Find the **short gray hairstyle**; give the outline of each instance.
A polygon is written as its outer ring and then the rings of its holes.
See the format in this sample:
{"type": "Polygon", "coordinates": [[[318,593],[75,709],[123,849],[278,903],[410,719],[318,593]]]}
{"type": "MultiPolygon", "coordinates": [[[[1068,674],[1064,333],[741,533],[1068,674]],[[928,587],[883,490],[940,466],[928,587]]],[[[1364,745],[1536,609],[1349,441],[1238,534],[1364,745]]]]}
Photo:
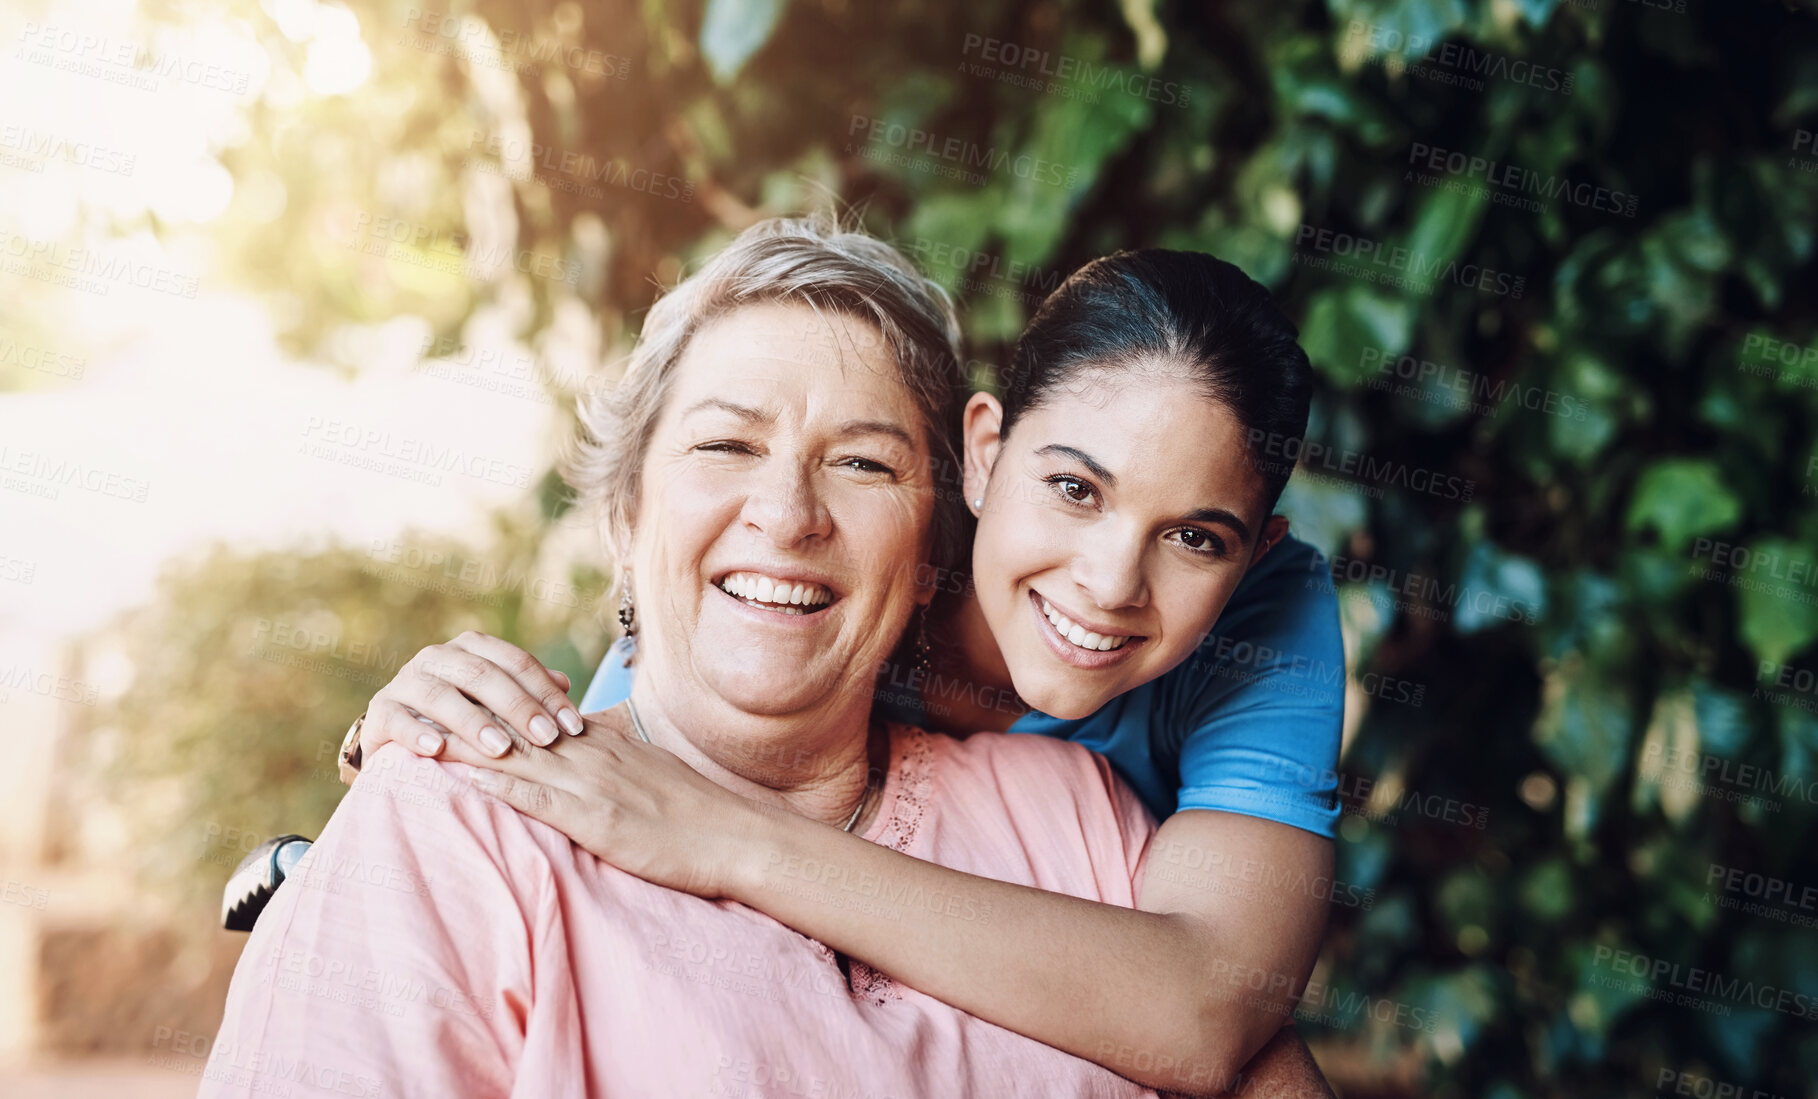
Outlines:
{"type": "Polygon", "coordinates": [[[968,386],[959,351],[960,329],[951,298],[893,246],[862,232],[842,228],[828,215],[799,218],[770,218],[747,228],[696,272],[681,282],[651,306],[618,387],[584,393],[578,405],[579,431],[561,462],[561,471],[584,507],[599,508],[620,553],[627,549],[640,504],[640,480],[645,454],[669,393],[676,368],[693,337],[713,321],[744,306],[763,303],[799,303],[867,321],[880,332],[919,411],[932,460],[935,500],[929,559],[938,567],[959,568],[969,559],[971,525],[960,480],[959,425],[968,386]]]}

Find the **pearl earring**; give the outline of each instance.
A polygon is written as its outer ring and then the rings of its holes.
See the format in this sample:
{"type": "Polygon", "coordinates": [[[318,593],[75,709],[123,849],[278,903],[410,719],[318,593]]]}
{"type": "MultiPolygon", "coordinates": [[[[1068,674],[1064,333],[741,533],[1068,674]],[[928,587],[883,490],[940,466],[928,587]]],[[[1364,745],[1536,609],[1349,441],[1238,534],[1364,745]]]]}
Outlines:
{"type": "Polygon", "coordinates": [[[975,510],[982,510],[983,504],[983,497],[978,497],[973,502],[973,506],[975,510]]]}

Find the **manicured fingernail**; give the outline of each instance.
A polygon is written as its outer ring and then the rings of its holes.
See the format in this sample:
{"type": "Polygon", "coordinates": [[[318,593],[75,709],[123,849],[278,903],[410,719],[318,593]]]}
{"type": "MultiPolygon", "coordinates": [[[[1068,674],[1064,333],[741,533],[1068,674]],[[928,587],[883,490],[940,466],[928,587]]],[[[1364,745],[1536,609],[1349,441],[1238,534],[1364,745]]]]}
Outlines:
{"type": "Polygon", "coordinates": [[[529,723],[530,739],[539,746],[545,746],[554,741],[558,735],[558,731],[555,725],[546,716],[537,715],[529,723]]]}
{"type": "Polygon", "coordinates": [[[576,709],[563,709],[557,716],[558,721],[570,735],[578,735],[583,731],[584,725],[583,719],[576,709]]]}
{"type": "Polygon", "coordinates": [[[423,753],[429,755],[438,754],[442,746],[442,738],[436,734],[426,732],[418,736],[417,743],[423,753]]]}
{"type": "Polygon", "coordinates": [[[479,733],[479,738],[484,749],[491,755],[496,757],[505,754],[510,748],[509,738],[497,728],[492,726],[487,726],[479,733]]]}
{"type": "Polygon", "coordinates": [[[493,772],[476,769],[471,776],[471,782],[485,792],[496,792],[502,784],[500,776],[493,772]]]}

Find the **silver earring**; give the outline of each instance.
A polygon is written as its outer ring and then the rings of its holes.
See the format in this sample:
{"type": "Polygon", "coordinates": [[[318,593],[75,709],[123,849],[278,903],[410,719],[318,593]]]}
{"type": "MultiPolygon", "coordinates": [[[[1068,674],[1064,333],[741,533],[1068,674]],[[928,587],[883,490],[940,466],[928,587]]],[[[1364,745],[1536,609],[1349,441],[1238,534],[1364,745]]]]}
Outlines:
{"type": "Polygon", "coordinates": [[[622,582],[621,595],[617,616],[625,635],[629,637],[636,633],[635,609],[630,588],[630,572],[627,568],[622,582]]]}

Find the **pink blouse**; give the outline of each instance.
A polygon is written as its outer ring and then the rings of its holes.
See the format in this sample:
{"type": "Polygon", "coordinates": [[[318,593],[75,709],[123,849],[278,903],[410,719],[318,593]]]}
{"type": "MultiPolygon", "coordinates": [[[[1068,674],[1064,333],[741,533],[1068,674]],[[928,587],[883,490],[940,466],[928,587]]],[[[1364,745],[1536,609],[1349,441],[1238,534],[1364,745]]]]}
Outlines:
{"type": "MultiPolygon", "coordinates": [[[[425,760],[389,744],[374,755],[302,864],[260,918],[238,963],[201,1095],[408,1097],[512,1096],[787,1097],[794,1099],[906,1099],[913,1096],[1154,1096],[1110,1071],[947,1006],[853,960],[848,979],[832,950],[739,903],[707,900],[653,885],[617,869],[470,785],[467,766],[425,760]]],[[[866,839],[962,871],[1131,908],[1155,822],[1101,758],[1070,742],[1046,737],[981,733],[962,740],[897,726],[881,804],[866,839]]],[[[844,905],[865,906],[879,896],[879,881],[847,878],[809,862],[784,878],[844,905]]],[[[959,893],[905,898],[957,919],[989,921],[989,903],[959,893]]]]}

